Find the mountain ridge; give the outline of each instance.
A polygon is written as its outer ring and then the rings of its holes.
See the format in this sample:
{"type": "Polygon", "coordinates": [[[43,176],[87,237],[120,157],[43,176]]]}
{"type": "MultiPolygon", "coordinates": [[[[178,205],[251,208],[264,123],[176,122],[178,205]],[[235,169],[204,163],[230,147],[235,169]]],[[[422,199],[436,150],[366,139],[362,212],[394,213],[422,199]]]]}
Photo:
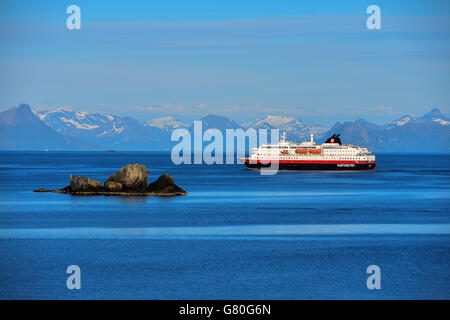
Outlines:
{"type": "Polygon", "coordinates": [[[348,143],[365,146],[374,151],[383,152],[450,152],[450,122],[448,118],[441,113],[439,109],[435,108],[421,117],[413,117],[408,114],[381,126],[369,123],[363,119],[363,121],[347,122],[342,123],[338,121],[326,134],[329,135],[336,133],[341,133],[343,138],[344,143],[348,143]]]}
{"type": "Polygon", "coordinates": [[[12,108],[0,113],[0,150],[59,150],[63,151],[76,150],[80,151],[83,150],[91,151],[96,150],[101,150],[101,148],[93,144],[71,137],[62,135],[48,126],[33,113],[29,105],[25,104],[19,104],[12,108]]]}
{"type": "MultiPolygon", "coordinates": [[[[177,120],[172,116],[158,118],[147,121],[140,121],[130,117],[120,117],[109,114],[93,113],[65,108],[59,108],[52,110],[32,111],[29,105],[21,104],[0,113],[0,150],[28,150],[30,145],[37,150],[106,150],[141,151],[170,150],[174,143],[169,140],[173,129],[184,128],[193,133],[193,126],[177,120]],[[34,144],[23,142],[31,136],[34,144]]],[[[421,117],[404,116],[383,125],[375,124],[361,118],[354,121],[337,122],[329,129],[319,125],[308,125],[299,119],[291,116],[271,115],[241,124],[227,117],[211,114],[202,118],[202,129],[216,128],[223,132],[227,129],[279,129],[286,132],[289,140],[300,142],[309,139],[310,133],[314,133],[317,142],[334,133],[341,133],[343,142],[367,147],[374,151],[388,151],[409,152],[415,150],[421,152],[449,152],[450,119],[441,113],[439,109],[435,108],[421,117]]]]}

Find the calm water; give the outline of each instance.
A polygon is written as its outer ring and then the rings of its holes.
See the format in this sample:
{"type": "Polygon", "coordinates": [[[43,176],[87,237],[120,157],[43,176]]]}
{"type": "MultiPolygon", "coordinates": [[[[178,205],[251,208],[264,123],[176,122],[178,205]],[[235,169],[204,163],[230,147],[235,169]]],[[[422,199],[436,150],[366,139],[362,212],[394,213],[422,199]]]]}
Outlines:
{"type": "Polygon", "coordinates": [[[74,299],[85,298],[108,299],[125,298],[152,299],[309,299],[450,298],[450,217],[449,210],[450,155],[377,155],[377,170],[356,172],[281,172],[274,176],[263,176],[240,165],[172,165],[168,154],[146,153],[3,153],[0,157],[0,298],[55,298],[74,299]],[[68,185],[70,173],[102,180],[126,163],[146,163],[152,181],[164,172],[171,173],[177,184],[190,193],[184,197],[88,197],[32,192],[37,187],[56,189],[68,185]],[[82,290],[66,289],[66,267],[73,264],[79,265],[82,273],[82,290]],[[381,268],[381,290],[368,290],[366,286],[366,268],[373,263],[381,268]]]}

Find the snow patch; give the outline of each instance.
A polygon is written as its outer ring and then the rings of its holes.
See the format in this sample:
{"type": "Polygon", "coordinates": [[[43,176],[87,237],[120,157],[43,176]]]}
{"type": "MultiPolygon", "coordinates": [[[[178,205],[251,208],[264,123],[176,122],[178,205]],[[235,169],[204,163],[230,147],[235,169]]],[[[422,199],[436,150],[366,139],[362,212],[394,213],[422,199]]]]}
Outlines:
{"type": "Polygon", "coordinates": [[[103,133],[97,134],[98,137],[113,134],[120,134],[124,129],[124,127],[117,128],[116,125],[115,121],[113,124],[113,128],[112,128],[109,130],[104,131],[103,133]]]}
{"type": "Polygon", "coordinates": [[[100,127],[98,125],[94,125],[84,124],[77,122],[71,119],[68,119],[64,117],[59,118],[68,125],[71,124],[77,128],[77,129],[90,130],[100,127]]]}
{"type": "Polygon", "coordinates": [[[442,125],[449,125],[450,123],[450,121],[448,121],[441,119],[433,119],[433,121],[440,123],[442,125]]]}
{"type": "Polygon", "coordinates": [[[80,119],[84,119],[87,117],[85,116],[89,114],[88,113],[83,111],[78,111],[76,112],[75,113],[75,114],[77,118],[77,119],[82,120],[80,119]]]}
{"type": "Polygon", "coordinates": [[[241,126],[246,127],[252,127],[257,128],[266,127],[266,125],[277,128],[282,129],[287,129],[300,128],[304,126],[303,123],[302,123],[295,118],[294,117],[278,116],[277,116],[270,115],[265,118],[261,120],[257,120],[253,122],[246,123],[241,126]]]}
{"type": "Polygon", "coordinates": [[[47,114],[34,111],[33,112],[36,116],[40,118],[41,122],[42,121],[46,118],[47,114]]]}
{"type": "Polygon", "coordinates": [[[392,122],[392,123],[398,126],[401,126],[409,122],[411,119],[410,117],[406,117],[399,120],[395,121],[392,122]]]}
{"type": "Polygon", "coordinates": [[[164,117],[151,120],[147,122],[148,125],[152,127],[156,127],[162,130],[166,129],[167,128],[172,128],[174,129],[180,127],[187,127],[188,125],[176,120],[171,116],[167,116],[169,117],[164,117]]]}

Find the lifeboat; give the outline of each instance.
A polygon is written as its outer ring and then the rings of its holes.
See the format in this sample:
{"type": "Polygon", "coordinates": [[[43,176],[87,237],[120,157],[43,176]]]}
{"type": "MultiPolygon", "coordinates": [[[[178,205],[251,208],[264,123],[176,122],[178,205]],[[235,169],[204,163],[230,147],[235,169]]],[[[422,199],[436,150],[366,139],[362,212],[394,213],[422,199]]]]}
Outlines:
{"type": "Polygon", "coordinates": [[[310,154],[321,154],[322,150],[320,149],[311,149],[309,150],[310,154]]]}
{"type": "Polygon", "coordinates": [[[308,153],[308,149],[296,149],[296,153],[299,154],[307,154],[308,153]]]}
{"type": "Polygon", "coordinates": [[[287,150],[283,150],[284,151],[280,151],[282,152],[280,153],[285,155],[289,153],[287,150]]]}

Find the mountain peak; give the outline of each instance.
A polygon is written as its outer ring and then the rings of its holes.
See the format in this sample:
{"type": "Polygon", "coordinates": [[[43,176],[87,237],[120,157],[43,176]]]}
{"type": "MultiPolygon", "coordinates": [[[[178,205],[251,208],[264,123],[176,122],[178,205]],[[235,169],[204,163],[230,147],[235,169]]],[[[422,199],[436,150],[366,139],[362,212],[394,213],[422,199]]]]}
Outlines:
{"type": "Polygon", "coordinates": [[[15,106],[0,113],[0,121],[1,123],[13,125],[12,124],[24,123],[28,121],[34,121],[38,119],[31,110],[30,106],[27,104],[19,104],[15,106]]]}
{"type": "Polygon", "coordinates": [[[277,115],[267,115],[264,119],[260,119],[242,124],[243,128],[264,129],[270,130],[274,129],[278,129],[282,132],[285,132],[287,135],[287,139],[300,142],[310,138],[311,133],[315,134],[316,138],[320,139],[323,134],[329,129],[325,128],[318,125],[310,126],[303,123],[297,118],[289,116],[277,115]]]}
{"type": "Polygon", "coordinates": [[[362,118],[358,118],[355,122],[356,123],[367,128],[374,129],[378,129],[379,127],[378,125],[370,122],[362,118]]]}
{"type": "Polygon", "coordinates": [[[173,121],[175,120],[173,116],[167,116],[165,117],[158,118],[156,119],[152,119],[154,120],[169,121],[173,121]]]}
{"type": "Polygon", "coordinates": [[[266,119],[277,120],[292,121],[296,119],[294,117],[290,117],[279,115],[268,115],[267,114],[266,119]]]}
{"type": "Polygon", "coordinates": [[[438,109],[440,108],[433,108],[430,112],[430,113],[437,114],[441,114],[440,110],[438,109]]]}
{"type": "Polygon", "coordinates": [[[442,117],[444,116],[438,108],[433,108],[432,110],[423,116],[423,118],[431,118],[429,117],[437,118],[442,117]]]}
{"type": "Polygon", "coordinates": [[[230,120],[229,118],[222,116],[211,114],[209,114],[200,119],[203,121],[214,120],[230,120]]]}
{"type": "Polygon", "coordinates": [[[14,110],[21,112],[31,112],[31,108],[30,105],[22,103],[20,104],[19,104],[13,107],[14,110]]]}
{"type": "Polygon", "coordinates": [[[302,128],[304,125],[300,120],[294,117],[291,117],[279,115],[267,115],[264,119],[260,119],[243,124],[244,127],[263,128],[268,128],[266,129],[273,128],[282,129],[286,129],[290,127],[302,128]]]}
{"type": "Polygon", "coordinates": [[[65,136],[59,133],[45,124],[39,117],[34,114],[28,104],[19,104],[10,109],[0,113],[0,135],[3,139],[0,144],[0,149],[5,150],[43,150],[47,149],[52,150],[98,150],[98,148],[83,141],[65,136]]]}
{"type": "Polygon", "coordinates": [[[359,123],[368,123],[368,121],[363,118],[359,118],[354,122],[359,123]]]}
{"type": "Polygon", "coordinates": [[[166,131],[180,127],[188,127],[188,125],[176,120],[173,116],[166,116],[168,117],[164,117],[153,119],[147,122],[148,126],[156,127],[162,130],[166,130],[166,131]]]}
{"type": "Polygon", "coordinates": [[[446,117],[442,114],[438,108],[433,108],[431,111],[423,116],[422,119],[429,120],[431,120],[437,118],[444,118],[446,117]]]}
{"type": "MultiPolygon", "coordinates": [[[[211,128],[215,128],[220,130],[229,129],[234,129],[241,128],[241,126],[232,120],[226,117],[212,114],[210,114],[200,119],[203,123],[203,126],[204,130],[211,128]]],[[[190,127],[193,128],[193,125],[190,127]]]]}
{"type": "Polygon", "coordinates": [[[294,122],[300,124],[302,124],[300,120],[296,119],[295,117],[291,117],[278,115],[268,115],[265,120],[268,122],[273,124],[274,125],[281,125],[290,123],[294,122]]]}

